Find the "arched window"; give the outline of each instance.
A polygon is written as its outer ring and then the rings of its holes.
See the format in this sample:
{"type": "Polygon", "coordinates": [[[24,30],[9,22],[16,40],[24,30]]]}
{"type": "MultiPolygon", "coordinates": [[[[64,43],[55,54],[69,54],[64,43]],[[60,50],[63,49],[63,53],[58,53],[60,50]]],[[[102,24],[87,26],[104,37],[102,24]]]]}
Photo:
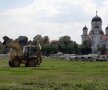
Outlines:
{"type": "Polygon", "coordinates": [[[95,26],[95,28],[99,28],[99,26],[95,26]]]}

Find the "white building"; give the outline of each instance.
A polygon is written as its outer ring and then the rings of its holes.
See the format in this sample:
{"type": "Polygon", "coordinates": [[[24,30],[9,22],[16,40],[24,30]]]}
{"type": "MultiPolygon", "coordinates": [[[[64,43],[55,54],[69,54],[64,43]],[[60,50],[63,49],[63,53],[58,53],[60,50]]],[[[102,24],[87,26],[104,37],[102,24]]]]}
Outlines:
{"type": "Polygon", "coordinates": [[[88,32],[88,28],[85,26],[83,29],[83,35],[81,35],[82,37],[82,43],[87,40],[89,40],[91,42],[92,46],[91,45],[92,51],[93,53],[97,53],[97,51],[98,47],[102,47],[102,45],[105,45],[106,48],[108,48],[108,25],[105,30],[105,35],[102,29],[102,20],[99,16],[98,17],[96,13],[96,16],[92,18],[91,25],[91,29],[89,33],[88,32]]]}

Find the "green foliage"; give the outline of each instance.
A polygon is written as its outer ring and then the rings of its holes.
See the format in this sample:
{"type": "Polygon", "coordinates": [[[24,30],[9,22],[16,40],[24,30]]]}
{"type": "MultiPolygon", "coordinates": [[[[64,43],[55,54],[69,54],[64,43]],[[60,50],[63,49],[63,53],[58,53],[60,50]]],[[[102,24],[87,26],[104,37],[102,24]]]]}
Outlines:
{"type": "Polygon", "coordinates": [[[79,45],[75,42],[71,41],[70,37],[68,36],[62,36],[64,37],[60,37],[59,41],[53,41],[50,43],[48,43],[44,44],[44,48],[43,46],[42,50],[44,53],[44,55],[48,55],[47,56],[51,54],[56,54],[54,53],[60,52],[72,54],[79,54],[80,53],[79,49],[79,45]]]}
{"type": "Polygon", "coordinates": [[[20,44],[22,48],[26,45],[28,44],[28,37],[24,36],[19,36],[17,40],[19,44],[20,44]]]}
{"type": "Polygon", "coordinates": [[[37,46],[39,43],[42,47],[43,45],[43,37],[40,35],[36,35],[33,39],[33,45],[37,46]]]}
{"type": "Polygon", "coordinates": [[[80,48],[81,50],[81,54],[88,54],[92,53],[91,42],[89,40],[86,40],[86,42],[85,40],[80,48]]]}
{"type": "MultiPolygon", "coordinates": [[[[28,44],[29,45],[41,46],[42,51],[43,55],[45,55],[49,56],[50,54],[54,54],[58,52],[62,52],[66,54],[88,54],[92,52],[91,46],[91,42],[89,41],[82,42],[84,43],[81,45],[81,46],[74,41],[71,40],[70,36],[64,36],[60,37],[58,41],[57,40],[53,41],[50,41],[49,37],[48,36],[44,36],[44,37],[40,35],[36,35],[33,39],[33,41],[30,40],[29,42],[28,39],[26,36],[20,36],[17,40],[20,44],[22,46],[23,48],[23,46],[28,44]]],[[[4,38],[4,42],[3,42],[4,44],[8,43],[11,39],[9,37],[5,36],[2,38],[4,38]]],[[[3,48],[3,53],[7,53],[9,50],[8,48],[4,47],[3,48]]]]}
{"type": "Polygon", "coordinates": [[[73,54],[79,54],[80,53],[79,46],[76,42],[71,42],[68,46],[68,53],[73,54]]]}
{"type": "Polygon", "coordinates": [[[70,36],[63,36],[59,38],[59,42],[66,45],[71,42],[71,40],[70,36]]]}
{"type": "Polygon", "coordinates": [[[79,49],[79,45],[75,42],[73,42],[69,36],[63,36],[59,38],[59,46],[58,47],[59,51],[63,52],[64,53],[75,54],[79,54],[80,53],[79,49]]]}
{"type": "Polygon", "coordinates": [[[99,51],[101,55],[102,53],[102,55],[106,53],[104,52],[108,50],[107,49],[104,44],[103,46],[102,44],[102,47],[98,47],[98,51],[99,51]]]}
{"type": "Polygon", "coordinates": [[[47,56],[51,55],[49,54],[53,54],[57,53],[58,49],[59,48],[55,45],[51,44],[46,44],[43,49],[44,50],[44,54],[47,56]]]}
{"type": "Polygon", "coordinates": [[[4,48],[2,42],[0,42],[0,54],[2,54],[4,48]]]}
{"type": "Polygon", "coordinates": [[[13,40],[7,36],[4,36],[3,38],[4,42],[2,43],[3,47],[2,53],[5,54],[7,54],[9,52],[9,48],[5,46],[8,44],[13,40]]]}
{"type": "Polygon", "coordinates": [[[44,45],[47,44],[49,44],[49,37],[48,36],[44,36],[43,41],[44,45]]]}
{"type": "Polygon", "coordinates": [[[61,47],[62,50],[63,48],[64,53],[68,53],[68,45],[71,41],[71,40],[70,36],[63,36],[59,38],[59,43],[61,47]]]}

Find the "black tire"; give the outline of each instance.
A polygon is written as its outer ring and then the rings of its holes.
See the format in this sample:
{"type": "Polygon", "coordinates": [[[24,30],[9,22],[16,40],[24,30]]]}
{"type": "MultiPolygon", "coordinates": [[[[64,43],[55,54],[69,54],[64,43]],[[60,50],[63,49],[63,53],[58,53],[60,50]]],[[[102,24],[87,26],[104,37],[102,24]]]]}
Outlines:
{"type": "Polygon", "coordinates": [[[20,61],[18,60],[13,60],[12,63],[12,67],[20,67],[20,61]]]}
{"type": "Polygon", "coordinates": [[[28,67],[35,67],[36,65],[36,64],[35,60],[29,60],[26,65],[28,67]]]}
{"type": "Polygon", "coordinates": [[[12,62],[10,59],[8,63],[10,67],[13,67],[12,62]]]}

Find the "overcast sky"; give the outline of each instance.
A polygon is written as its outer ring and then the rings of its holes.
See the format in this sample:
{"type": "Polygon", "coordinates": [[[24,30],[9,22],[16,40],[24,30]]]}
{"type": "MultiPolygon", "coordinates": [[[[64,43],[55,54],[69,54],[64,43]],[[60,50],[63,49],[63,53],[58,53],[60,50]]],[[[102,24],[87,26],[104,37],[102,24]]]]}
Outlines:
{"type": "Polygon", "coordinates": [[[3,41],[2,38],[5,34],[6,35],[14,39],[21,35],[28,36],[28,38],[32,40],[35,35],[40,34],[43,36],[46,35],[48,35],[51,40],[58,40],[60,36],[68,35],[72,37],[70,38],[78,43],[81,43],[81,39],[82,29],[86,24],[90,32],[91,26],[91,20],[96,14],[96,9],[98,12],[98,16],[100,16],[102,18],[103,22],[103,29],[105,32],[105,28],[108,24],[108,0],[0,0],[0,40],[3,41]]]}

